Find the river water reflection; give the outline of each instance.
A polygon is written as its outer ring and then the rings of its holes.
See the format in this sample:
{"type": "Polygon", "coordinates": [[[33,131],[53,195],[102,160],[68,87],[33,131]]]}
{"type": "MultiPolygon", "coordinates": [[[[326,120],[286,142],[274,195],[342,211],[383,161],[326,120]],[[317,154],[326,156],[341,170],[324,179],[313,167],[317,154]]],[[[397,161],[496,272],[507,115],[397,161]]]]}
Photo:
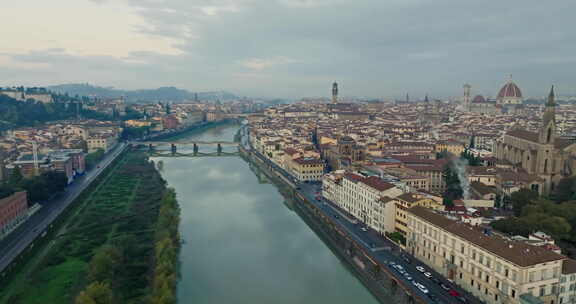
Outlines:
{"type": "MultiPolygon", "coordinates": [[[[284,199],[274,186],[257,177],[246,162],[239,157],[205,157],[201,158],[163,158],[163,175],[171,187],[176,189],[182,212],[181,230],[184,242],[181,253],[181,278],[178,288],[178,303],[208,304],[243,303],[249,304],[282,303],[376,304],[376,300],[333,254],[330,250],[298,216],[283,203],[284,199]]],[[[199,134],[192,135],[186,139],[231,141],[239,126],[228,125],[211,129],[199,134]]]]}

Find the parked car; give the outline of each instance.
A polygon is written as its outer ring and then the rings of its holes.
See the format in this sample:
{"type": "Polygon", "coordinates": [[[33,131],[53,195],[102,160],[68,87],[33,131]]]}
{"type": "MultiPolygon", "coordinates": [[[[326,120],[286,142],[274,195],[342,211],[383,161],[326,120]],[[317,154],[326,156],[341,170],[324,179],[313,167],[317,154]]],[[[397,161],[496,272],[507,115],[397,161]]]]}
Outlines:
{"type": "Polygon", "coordinates": [[[416,268],[419,272],[423,272],[422,273],[426,271],[424,267],[420,266],[416,266],[416,268]]]}
{"type": "Polygon", "coordinates": [[[449,292],[450,295],[455,297],[459,297],[460,295],[456,290],[452,289],[450,289],[449,292]]]}
{"type": "Polygon", "coordinates": [[[450,291],[451,289],[449,286],[443,283],[438,284],[440,285],[440,287],[446,291],[450,291]]]}
{"type": "Polygon", "coordinates": [[[420,291],[426,294],[429,292],[427,288],[422,284],[421,283],[418,283],[414,284],[420,291]]]}
{"type": "Polygon", "coordinates": [[[424,275],[425,276],[429,279],[432,278],[432,274],[429,272],[425,272],[424,275]]]}
{"type": "Polygon", "coordinates": [[[365,232],[369,231],[364,227],[363,227],[360,229],[364,232],[365,232]]]}
{"type": "Polygon", "coordinates": [[[407,263],[410,264],[411,262],[410,258],[408,256],[404,255],[402,255],[402,259],[407,263]]]}

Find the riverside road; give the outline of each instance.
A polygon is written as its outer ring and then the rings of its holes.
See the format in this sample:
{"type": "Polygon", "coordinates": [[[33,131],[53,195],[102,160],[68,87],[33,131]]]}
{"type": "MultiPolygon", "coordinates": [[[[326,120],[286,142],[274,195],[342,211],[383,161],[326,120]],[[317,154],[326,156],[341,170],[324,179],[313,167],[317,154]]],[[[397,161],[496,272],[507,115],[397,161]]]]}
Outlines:
{"type": "Polygon", "coordinates": [[[310,202],[316,206],[349,234],[357,243],[362,245],[366,251],[370,253],[370,257],[384,265],[388,268],[397,280],[402,282],[411,289],[412,294],[417,295],[429,303],[469,303],[480,304],[481,302],[462,289],[451,283],[441,275],[419,261],[408,253],[403,251],[398,245],[379,235],[371,229],[366,227],[360,222],[332,203],[324,199],[321,195],[322,188],[321,183],[299,183],[286,171],[262,155],[243,141],[243,145],[247,150],[251,150],[260,159],[293,182],[298,186],[297,191],[310,202]],[[424,285],[429,292],[425,294],[413,284],[417,282],[424,285]],[[423,266],[426,272],[433,274],[431,278],[426,277],[423,272],[417,270],[416,266],[423,266]],[[447,289],[442,288],[441,284],[461,295],[461,297],[452,296],[447,289]],[[407,275],[402,274],[391,265],[401,265],[407,275]]]}
{"type": "Polygon", "coordinates": [[[100,162],[96,168],[86,172],[86,174],[78,178],[70,185],[66,189],[62,196],[44,203],[40,209],[35,213],[25,222],[0,242],[0,272],[4,276],[4,271],[10,266],[23,251],[35,241],[38,237],[42,235],[53,222],[82,192],[97,177],[105,170],[108,166],[127,146],[125,143],[121,143],[113,150],[108,152],[100,162]]]}

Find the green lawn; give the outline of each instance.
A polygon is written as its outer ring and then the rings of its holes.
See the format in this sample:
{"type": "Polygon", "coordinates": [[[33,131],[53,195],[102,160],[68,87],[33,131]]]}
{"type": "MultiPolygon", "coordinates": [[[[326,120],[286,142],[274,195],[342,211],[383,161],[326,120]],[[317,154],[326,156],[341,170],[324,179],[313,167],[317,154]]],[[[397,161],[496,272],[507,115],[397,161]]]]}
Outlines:
{"type": "Polygon", "coordinates": [[[119,275],[119,282],[127,282],[132,284],[130,291],[120,291],[120,296],[126,303],[145,296],[148,283],[147,276],[149,272],[148,261],[153,249],[153,232],[145,232],[154,228],[157,217],[157,210],[142,211],[145,207],[158,206],[165,188],[163,181],[152,165],[148,163],[144,155],[140,153],[128,153],[99,185],[96,189],[84,198],[62,225],[59,232],[62,236],[37,252],[0,293],[0,303],[12,304],[59,303],[72,303],[76,295],[87,283],[85,276],[88,264],[97,249],[104,245],[124,237],[134,238],[134,253],[144,256],[144,265],[136,261],[127,263],[126,272],[119,275]]]}

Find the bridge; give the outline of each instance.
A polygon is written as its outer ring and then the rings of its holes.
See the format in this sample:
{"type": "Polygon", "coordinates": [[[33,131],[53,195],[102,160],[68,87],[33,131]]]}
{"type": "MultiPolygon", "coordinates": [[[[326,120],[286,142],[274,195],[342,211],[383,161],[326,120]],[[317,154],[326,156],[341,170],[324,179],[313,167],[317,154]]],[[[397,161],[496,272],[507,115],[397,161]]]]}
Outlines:
{"type": "Polygon", "coordinates": [[[227,156],[238,155],[237,149],[235,152],[224,152],[223,147],[238,147],[241,143],[226,141],[146,141],[142,142],[138,141],[133,141],[129,143],[134,146],[147,146],[150,154],[154,156],[179,157],[202,156],[227,156]],[[217,146],[217,151],[212,153],[205,153],[199,152],[199,146],[217,146]],[[192,153],[178,153],[178,147],[185,148],[192,146],[192,153]],[[170,148],[169,153],[161,153],[167,150],[157,149],[164,146],[169,146],[170,148]]]}

